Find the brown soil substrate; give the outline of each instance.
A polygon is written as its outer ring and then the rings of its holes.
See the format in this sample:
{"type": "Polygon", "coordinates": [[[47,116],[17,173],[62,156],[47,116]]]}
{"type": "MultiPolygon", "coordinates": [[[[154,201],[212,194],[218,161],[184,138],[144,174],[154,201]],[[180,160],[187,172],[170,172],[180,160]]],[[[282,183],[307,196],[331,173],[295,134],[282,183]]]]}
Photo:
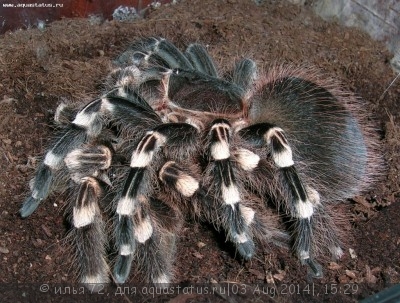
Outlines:
{"type": "MultiPolygon", "coordinates": [[[[60,196],[52,196],[28,219],[22,220],[17,212],[29,189],[28,185],[38,159],[44,152],[52,133],[52,120],[57,105],[62,101],[89,100],[98,93],[111,66],[110,62],[134,39],[143,36],[165,36],[182,48],[192,41],[205,43],[221,68],[229,69],[237,58],[243,55],[254,58],[261,65],[267,66],[272,63],[287,63],[305,66],[315,66],[343,83],[345,87],[365,100],[365,105],[381,135],[380,146],[387,164],[387,170],[382,180],[366,194],[348,202],[348,219],[352,227],[352,236],[343,258],[339,261],[324,264],[325,274],[321,280],[307,281],[307,271],[289,252],[274,248],[259,249],[258,255],[248,263],[235,259],[231,248],[224,245],[224,238],[207,226],[192,222],[186,224],[180,235],[176,264],[175,282],[184,285],[192,283],[230,282],[234,285],[250,285],[244,296],[220,293],[213,295],[187,294],[160,296],[162,302],[237,302],[241,301],[302,302],[355,302],[400,281],[400,229],[397,224],[400,213],[398,172],[400,168],[400,114],[397,103],[400,92],[400,80],[385,91],[395,76],[389,63],[391,57],[382,44],[371,40],[366,33],[325,22],[314,15],[308,7],[300,7],[273,1],[264,1],[259,6],[253,1],[228,0],[224,1],[193,0],[163,7],[150,13],[147,18],[133,23],[97,22],[84,19],[67,19],[50,24],[45,30],[33,29],[8,33],[0,37],[0,253],[0,291],[10,290],[17,283],[59,283],[75,281],[74,267],[64,240],[66,231],[63,216],[64,199],[60,196]],[[320,295],[301,290],[301,294],[270,296],[251,296],[258,285],[278,286],[281,290],[290,285],[316,286],[320,295]],[[358,289],[354,295],[352,289],[346,289],[346,283],[356,283],[358,289]],[[332,288],[338,282],[343,288],[334,295],[332,288]],[[325,294],[326,286],[331,294],[325,294]]],[[[29,300],[28,291],[18,290],[6,297],[16,296],[19,301],[29,300]]],[[[118,299],[124,301],[135,300],[128,295],[118,299]]],[[[100,295],[91,297],[101,302],[106,299],[100,295]]],[[[128,286],[139,278],[133,276],[128,286]]],[[[54,297],[48,296],[45,300],[51,302],[54,297]]]]}

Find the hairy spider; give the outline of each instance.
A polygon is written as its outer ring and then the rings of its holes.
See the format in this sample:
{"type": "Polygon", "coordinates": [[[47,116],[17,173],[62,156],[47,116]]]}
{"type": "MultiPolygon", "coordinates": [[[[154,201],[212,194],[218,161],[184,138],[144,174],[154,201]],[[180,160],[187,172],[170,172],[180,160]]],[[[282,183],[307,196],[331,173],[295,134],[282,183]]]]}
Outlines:
{"type": "Polygon", "coordinates": [[[364,118],[359,114],[360,106],[356,98],[340,90],[336,84],[312,70],[278,67],[264,72],[258,71],[255,62],[249,59],[239,60],[229,74],[221,76],[203,45],[191,43],[184,53],[164,38],[144,38],[134,44],[114,62],[118,67],[107,77],[107,90],[105,94],[78,109],[61,104],[56,111],[55,120],[61,128],[60,134],[45,155],[31,184],[31,193],[20,210],[22,217],[28,217],[51,192],[69,189],[71,193],[68,211],[71,224],[70,234],[80,272],[80,281],[84,283],[103,283],[109,281],[109,242],[114,246],[113,275],[116,282],[123,283],[127,280],[133,263],[143,274],[146,281],[157,283],[171,282],[177,234],[188,213],[213,224],[218,230],[222,230],[244,260],[250,259],[255,254],[255,243],[289,245],[302,264],[307,264],[315,277],[322,277],[322,268],[315,258],[327,254],[338,259],[342,254],[340,232],[336,226],[332,206],[360,192],[370,183],[375,161],[374,143],[364,118]],[[112,216],[111,224],[105,213],[112,216]]]}

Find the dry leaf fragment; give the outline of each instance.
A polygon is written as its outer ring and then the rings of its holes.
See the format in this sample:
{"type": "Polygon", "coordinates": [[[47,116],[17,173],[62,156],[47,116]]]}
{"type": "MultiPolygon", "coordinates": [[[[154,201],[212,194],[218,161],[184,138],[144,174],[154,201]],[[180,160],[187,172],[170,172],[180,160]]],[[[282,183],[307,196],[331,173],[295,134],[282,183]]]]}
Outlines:
{"type": "Polygon", "coordinates": [[[357,255],[354,249],[350,248],[349,247],[349,252],[352,259],[356,259],[357,257],[357,255]]]}
{"type": "Polygon", "coordinates": [[[356,275],[354,271],[349,270],[345,270],[345,274],[352,279],[355,279],[356,277],[356,275]]]}
{"type": "Polygon", "coordinates": [[[205,257],[203,255],[196,251],[196,252],[193,253],[193,256],[199,259],[203,259],[205,257]]]}
{"type": "Polygon", "coordinates": [[[197,245],[198,248],[202,248],[206,246],[206,244],[202,242],[198,242],[197,245]]]}
{"type": "Polygon", "coordinates": [[[367,264],[366,266],[366,275],[365,279],[367,283],[375,284],[377,280],[377,279],[378,278],[373,275],[371,270],[369,266],[367,264]]]}
{"type": "Polygon", "coordinates": [[[282,270],[278,270],[278,273],[273,275],[274,278],[280,281],[282,281],[284,278],[286,274],[286,272],[282,270]]]}
{"type": "Polygon", "coordinates": [[[259,271],[255,269],[249,269],[248,271],[257,277],[257,279],[262,280],[264,280],[265,276],[265,274],[260,271],[259,271]]]}
{"type": "Polygon", "coordinates": [[[340,265],[335,262],[330,262],[328,266],[328,269],[333,270],[339,270],[341,267],[341,265],[340,265]]]}

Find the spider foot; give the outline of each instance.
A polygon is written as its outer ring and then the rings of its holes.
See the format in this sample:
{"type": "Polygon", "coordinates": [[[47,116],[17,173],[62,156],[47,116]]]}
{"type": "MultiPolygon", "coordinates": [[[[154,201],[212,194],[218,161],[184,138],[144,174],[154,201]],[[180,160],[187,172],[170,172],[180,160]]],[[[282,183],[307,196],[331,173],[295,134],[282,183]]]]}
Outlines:
{"type": "Polygon", "coordinates": [[[114,268],[114,278],[116,282],[120,284],[125,283],[128,277],[130,272],[133,259],[133,255],[131,254],[129,255],[119,255],[116,261],[114,268]]]}
{"type": "Polygon", "coordinates": [[[255,252],[255,246],[254,242],[246,237],[245,242],[240,243],[236,242],[236,248],[239,254],[246,260],[250,260],[253,256],[255,252]]]}
{"type": "Polygon", "coordinates": [[[322,267],[319,263],[314,260],[310,258],[302,260],[302,263],[306,264],[308,267],[308,274],[313,278],[317,278],[319,279],[323,277],[323,272],[322,267]]]}

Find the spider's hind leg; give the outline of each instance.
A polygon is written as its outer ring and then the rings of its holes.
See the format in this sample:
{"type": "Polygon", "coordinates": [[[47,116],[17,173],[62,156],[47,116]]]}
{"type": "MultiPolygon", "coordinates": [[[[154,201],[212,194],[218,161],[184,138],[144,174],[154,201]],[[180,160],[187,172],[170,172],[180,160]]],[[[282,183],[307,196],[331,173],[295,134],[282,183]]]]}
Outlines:
{"type": "Polygon", "coordinates": [[[291,229],[292,245],[294,251],[302,263],[308,265],[311,270],[314,277],[322,277],[322,268],[313,258],[313,253],[312,249],[313,243],[313,216],[320,203],[320,197],[317,191],[309,186],[306,186],[300,177],[294,164],[291,148],[282,129],[268,123],[261,123],[252,125],[241,130],[240,133],[243,138],[253,144],[258,146],[267,145],[270,149],[272,159],[279,170],[286,193],[284,201],[284,210],[290,218],[292,223],[291,229]]]}

